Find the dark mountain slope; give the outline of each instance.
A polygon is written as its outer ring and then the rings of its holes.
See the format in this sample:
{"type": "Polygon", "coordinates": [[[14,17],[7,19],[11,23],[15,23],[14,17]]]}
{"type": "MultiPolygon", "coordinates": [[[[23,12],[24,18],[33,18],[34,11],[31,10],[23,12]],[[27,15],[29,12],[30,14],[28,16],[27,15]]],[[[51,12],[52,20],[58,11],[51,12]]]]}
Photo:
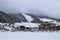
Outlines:
{"type": "Polygon", "coordinates": [[[16,17],[14,17],[5,13],[1,11],[0,12],[0,22],[3,23],[11,23],[20,22],[20,20],[16,17]]]}
{"type": "Polygon", "coordinates": [[[11,15],[18,18],[21,22],[28,22],[24,16],[23,17],[22,13],[18,13],[16,14],[9,14],[11,15]]]}

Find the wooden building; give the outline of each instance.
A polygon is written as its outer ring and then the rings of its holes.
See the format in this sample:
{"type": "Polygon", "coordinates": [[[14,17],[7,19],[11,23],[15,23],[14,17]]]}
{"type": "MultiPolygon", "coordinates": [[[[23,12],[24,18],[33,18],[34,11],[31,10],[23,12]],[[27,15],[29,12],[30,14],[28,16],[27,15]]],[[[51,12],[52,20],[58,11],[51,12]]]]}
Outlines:
{"type": "Polygon", "coordinates": [[[54,28],[56,25],[53,23],[47,22],[43,22],[45,23],[41,23],[39,26],[40,30],[42,28],[43,29],[47,29],[54,28]]]}

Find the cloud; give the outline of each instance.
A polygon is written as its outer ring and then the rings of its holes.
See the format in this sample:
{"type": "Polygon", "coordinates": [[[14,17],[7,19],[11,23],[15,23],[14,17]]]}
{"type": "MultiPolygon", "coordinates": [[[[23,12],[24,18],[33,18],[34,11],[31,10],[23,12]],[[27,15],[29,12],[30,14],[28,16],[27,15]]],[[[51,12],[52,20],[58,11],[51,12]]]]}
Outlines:
{"type": "MultiPolygon", "coordinates": [[[[35,10],[35,12],[37,12],[38,11],[43,13],[52,17],[54,17],[59,18],[60,16],[60,0],[0,0],[0,10],[2,10],[8,13],[10,12],[11,13],[15,13],[19,12],[17,13],[21,12],[26,13],[24,12],[29,12],[29,10],[35,10]],[[37,11],[36,11],[36,10],[37,10],[37,11]]],[[[39,12],[38,14],[40,14],[39,12]]],[[[36,13],[35,13],[35,14],[36,14],[36,13]]]]}

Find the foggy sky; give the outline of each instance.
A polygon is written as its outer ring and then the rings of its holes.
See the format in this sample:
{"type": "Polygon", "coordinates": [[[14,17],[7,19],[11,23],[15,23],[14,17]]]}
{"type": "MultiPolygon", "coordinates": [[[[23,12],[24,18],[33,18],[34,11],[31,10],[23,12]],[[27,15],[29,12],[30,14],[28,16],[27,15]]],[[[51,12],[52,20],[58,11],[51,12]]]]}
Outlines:
{"type": "Polygon", "coordinates": [[[41,14],[42,13],[48,15],[52,17],[60,18],[60,0],[0,0],[0,10],[8,13],[17,13],[21,12],[24,13],[29,12],[33,12],[34,14],[38,13],[36,14],[41,14]]]}

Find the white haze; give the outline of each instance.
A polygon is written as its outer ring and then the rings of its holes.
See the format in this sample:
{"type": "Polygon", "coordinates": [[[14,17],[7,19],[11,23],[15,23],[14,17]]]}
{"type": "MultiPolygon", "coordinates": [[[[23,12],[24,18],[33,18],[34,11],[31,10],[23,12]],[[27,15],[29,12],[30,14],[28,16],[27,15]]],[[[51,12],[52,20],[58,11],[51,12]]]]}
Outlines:
{"type": "Polygon", "coordinates": [[[33,12],[34,14],[38,14],[38,15],[42,13],[52,17],[60,18],[60,0],[0,0],[0,10],[8,13],[17,13],[21,12],[24,13],[29,12],[33,12]]]}

